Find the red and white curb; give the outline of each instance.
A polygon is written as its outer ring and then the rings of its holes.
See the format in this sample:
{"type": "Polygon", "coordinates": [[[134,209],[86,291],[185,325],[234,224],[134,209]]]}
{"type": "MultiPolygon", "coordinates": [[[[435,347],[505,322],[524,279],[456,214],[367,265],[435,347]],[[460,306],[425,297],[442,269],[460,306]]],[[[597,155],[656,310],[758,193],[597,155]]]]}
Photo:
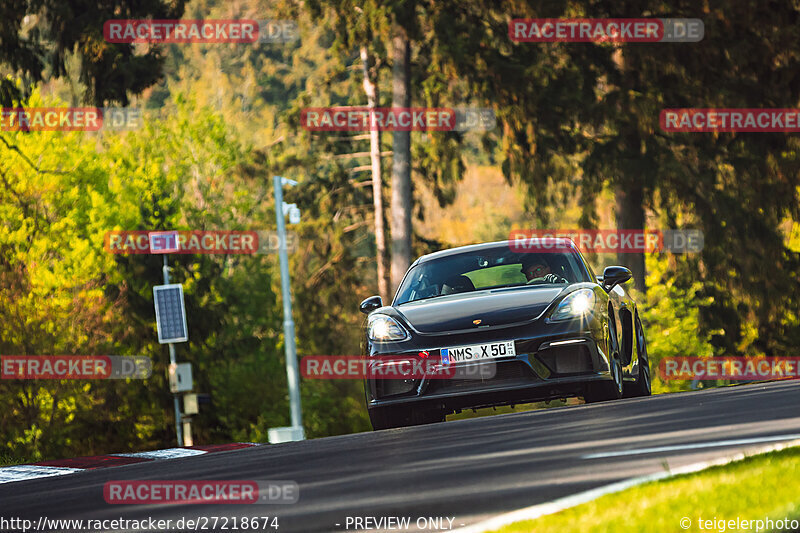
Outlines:
{"type": "Polygon", "coordinates": [[[31,479],[69,474],[81,471],[83,469],[63,468],[47,466],[29,465],[18,465],[0,468],[0,484],[31,479]]]}
{"type": "Polygon", "coordinates": [[[180,448],[172,448],[154,451],[131,453],[124,453],[46,461],[31,464],[0,467],[0,484],[39,478],[65,475],[83,471],[104,468],[161,460],[189,457],[203,455],[210,453],[247,448],[260,445],[255,443],[233,443],[220,445],[205,445],[180,448]]]}

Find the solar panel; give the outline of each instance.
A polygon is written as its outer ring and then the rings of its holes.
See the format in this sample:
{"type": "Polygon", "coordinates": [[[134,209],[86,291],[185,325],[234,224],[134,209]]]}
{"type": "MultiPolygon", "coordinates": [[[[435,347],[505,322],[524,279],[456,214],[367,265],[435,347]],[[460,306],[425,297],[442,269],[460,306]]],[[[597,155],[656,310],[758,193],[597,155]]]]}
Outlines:
{"type": "Polygon", "coordinates": [[[188,335],[182,285],[178,284],[159,285],[153,287],[158,335],[158,340],[160,344],[169,343],[184,342],[188,340],[188,335]]]}

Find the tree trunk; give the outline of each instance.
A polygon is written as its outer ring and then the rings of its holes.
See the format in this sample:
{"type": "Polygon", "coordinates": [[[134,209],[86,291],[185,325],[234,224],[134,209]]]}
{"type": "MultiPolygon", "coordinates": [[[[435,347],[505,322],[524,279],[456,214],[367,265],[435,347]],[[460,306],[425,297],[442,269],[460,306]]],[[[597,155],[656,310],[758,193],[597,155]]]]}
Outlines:
{"type": "MultiPolygon", "coordinates": [[[[385,304],[389,302],[390,295],[389,284],[389,265],[386,247],[382,192],[382,173],[380,147],[380,131],[377,129],[370,131],[370,151],[374,213],[378,293],[385,304]]],[[[370,70],[370,58],[366,47],[362,46],[360,50],[364,80],[363,85],[370,109],[377,107],[377,79],[373,79],[370,70]]]]}
{"type": "MultiPolygon", "coordinates": [[[[631,169],[637,165],[623,165],[626,173],[617,183],[615,192],[617,229],[638,230],[644,231],[645,225],[644,194],[640,175],[631,169]]],[[[627,267],[632,271],[634,282],[634,288],[646,293],[645,266],[645,258],[644,253],[618,253],[618,263],[627,267]]],[[[631,88],[624,81],[630,78],[624,75],[626,70],[625,58],[622,45],[618,45],[612,57],[622,76],[623,84],[620,90],[627,100],[631,88]]],[[[634,132],[629,131],[622,135],[625,153],[630,157],[640,156],[638,147],[639,141],[638,135],[634,132]]],[[[630,110],[626,106],[618,111],[622,117],[630,110]]]]}
{"type": "MultiPolygon", "coordinates": [[[[616,201],[616,208],[617,230],[627,229],[645,230],[644,194],[641,184],[635,182],[631,185],[625,186],[618,186],[615,193],[616,201]]],[[[617,253],[619,264],[626,266],[632,271],[634,282],[634,288],[646,293],[645,272],[645,258],[644,253],[617,253]]]]}
{"type": "MultiPolygon", "coordinates": [[[[412,237],[411,218],[412,209],[410,135],[410,131],[393,131],[393,148],[391,194],[391,227],[392,249],[391,271],[392,291],[396,290],[411,262],[411,241],[412,237]]],[[[392,107],[410,107],[410,45],[405,30],[396,26],[392,45],[393,67],[393,94],[392,107]]]]}

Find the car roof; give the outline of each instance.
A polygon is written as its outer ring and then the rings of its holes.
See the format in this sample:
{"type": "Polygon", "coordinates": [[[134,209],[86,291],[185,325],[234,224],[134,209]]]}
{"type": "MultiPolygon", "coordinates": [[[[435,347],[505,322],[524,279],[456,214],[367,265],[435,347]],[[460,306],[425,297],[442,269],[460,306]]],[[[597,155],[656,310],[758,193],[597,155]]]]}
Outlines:
{"type": "MultiPolygon", "coordinates": [[[[504,247],[509,248],[513,247],[516,241],[506,240],[493,242],[476,244],[457,247],[438,251],[420,257],[413,263],[416,264],[468,252],[473,252],[487,250],[499,249],[504,247]]],[[[566,246],[577,252],[577,248],[572,240],[568,238],[554,237],[540,237],[539,242],[559,247],[566,246]]]]}

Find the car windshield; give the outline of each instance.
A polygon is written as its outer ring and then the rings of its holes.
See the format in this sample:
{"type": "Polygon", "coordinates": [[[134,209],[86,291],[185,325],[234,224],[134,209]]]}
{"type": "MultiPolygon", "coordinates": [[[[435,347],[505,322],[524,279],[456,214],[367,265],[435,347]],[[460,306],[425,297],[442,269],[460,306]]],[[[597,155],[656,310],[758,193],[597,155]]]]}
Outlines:
{"type": "Polygon", "coordinates": [[[541,285],[560,285],[591,280],[579,256],[575,252],[529,253],[514,253],[507,246],[460,253],[422,262],[413,267],[403,281],[398,291],[394,306],[415,301],[466,292],[505,287],[541,285]]]}

